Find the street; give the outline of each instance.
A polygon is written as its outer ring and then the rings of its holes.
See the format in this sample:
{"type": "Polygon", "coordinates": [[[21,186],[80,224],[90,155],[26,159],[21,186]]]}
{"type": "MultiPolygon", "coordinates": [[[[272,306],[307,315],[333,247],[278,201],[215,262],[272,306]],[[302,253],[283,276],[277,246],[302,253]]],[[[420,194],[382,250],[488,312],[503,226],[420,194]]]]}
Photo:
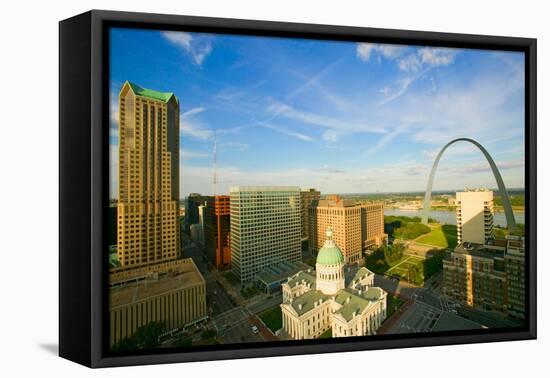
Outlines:
{"type": "MultiPolygon", "coordinates": [[[[261,294],[247,301],[240,298],[233,298],[217,279],[223,279],[218,272],[213,272],[208,269],[208,260],[199,247],[194,243],[186,243],[183,249],[185,257],[191,257],[205,279],[207,303],[210,320],[208,324],[215,330],[221,343],[236,343],[264,341],[276,337],[257,319],[256,314],[281,303],[282,299],[281,294],[270,297],[261,294]],[[245,302],[245,306],[236,305],[236,301],[245,302]],[[258,327],[258,333],[253,333],[253,326],[258,327]]],[[[238,290],[229,289],[234,295],[238,295],[238,290]]]]}

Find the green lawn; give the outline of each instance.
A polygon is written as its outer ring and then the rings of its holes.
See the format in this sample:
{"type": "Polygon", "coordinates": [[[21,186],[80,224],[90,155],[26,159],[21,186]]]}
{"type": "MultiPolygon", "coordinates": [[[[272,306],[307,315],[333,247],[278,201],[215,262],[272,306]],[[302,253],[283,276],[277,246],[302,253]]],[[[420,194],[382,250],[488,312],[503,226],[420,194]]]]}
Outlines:
{"type": "Polygon", "coordinates": [[[429,234],[422,236],[416,240],[419,243],[430,245],[442,248],[453,248],[457,245],[456,229],[456,225],[450,225],[430,224],[432,230],[429,234]]]}
{"type": "Polygon", "coordinates": [[[323,338],[321,339],[328,338],[332,338],[332,330],[330,327],[329,329],[320,335],[319,338],[323,338]]]}
{"type": "Polygon", "coordinates": [[[282,314],[280,306],[275,306],[259,314],[260,318],[272,332],[276,332],[278,330],[282,328],[282,314]]]}

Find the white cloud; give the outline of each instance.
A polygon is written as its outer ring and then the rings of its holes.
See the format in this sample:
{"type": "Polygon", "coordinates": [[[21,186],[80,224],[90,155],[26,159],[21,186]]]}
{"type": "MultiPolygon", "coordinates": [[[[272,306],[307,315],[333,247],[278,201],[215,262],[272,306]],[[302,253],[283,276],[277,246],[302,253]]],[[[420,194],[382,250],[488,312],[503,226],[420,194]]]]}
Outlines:
{"type": "Polygon", "coordinates": [[[299,139],[303,141],[310,142],[314,140],[313,138],[307,135],[287,129],[281,126],[277,125],[273,125],[262,122],[257,123],[263,127],[267,128],[289,136],[299,139]]]}
{"type": "Polygon", "coordinates": [[[206,158],[210,156],[210,155],[206,153],[193,151],[182,148],[180,148],[180,159],[189,159],[206,158]]]}
{"type": "Polygon", "coordinates": [[[398,57],[403,54],[406,48],[406,47],[398,45],[385,44],[381,44],[377,46],[377,51],[383,56],[389,59],[393,59],[398,57]]]}
{"type": "Polygon", "coordinates": [[[118,195],[118,173],[119,169],[118,158],[118,145],[109,144],[109,198],[116,198],[118,195]]]}
{"type": "MultiPolygon", "coordinates": [[[[454,62],[455,57],[457,53],[457,49],[443,48],[438,48],[427,47],[420,48],[413,52],[398,60],[398,66],[401,71],[413,73],[411,75],[398,80],[396,84],[396,88],[393,92],[387,85],[380,91],[385,98],[379,103],[379,107],[395,100],[405,94],[413,83],[424,76],[430,70],[435,67],[444,66],[448,65],[454,62]]],[[[435,81],[431,78],[432,91],[435,91],[435,81]]]]}
{"type": "Polygon", "coordinates": [[[203,112],[205,109],[202,107],[195,107],[181,114],[180,113],[180,118],[185,118],[190,117],[203,112]]]}
{"type": "MultiPolygon", "coordinates": [[[[239,185],[294,185],[303,188],[315,187],[325,194],[334,193],[347,193],[384,192],[410,190],[423,190],[426,184],[427,176],[430,168],[428,164],[420,164],[414,161],[402,162],[404,163],[384,166],[357,168],[350,168],[346,166],[345,170],[337,166],[324,165],[320,167],[289,167],[282,169],[247,169],[231,166],[217,166],[218,182],[218,193],[227,194],[230,186],[239,185]]],[[[185,164],[181,166],[181,191],[182,195],[192,192],[210,194],[212,190],[212,170],[209,166],[185,164]]],[[[438,180],[450,184],[445,188],[464,188],[464,179],[452,179],[455,174],[448,168],[438,171],[438,180]]],[[[479,181],[479,185],[486,184],[479,181]]]]}
{"type": "Polygon", "coordinates": [[[390,59],[394,59],[402,55],[406,51],[408,47],[406,46],[387,44],[361,43],[357,43],[356,54],[361,60],[366,62],[370,60],[371,56],[375,53],[385,58],[390,59]]]}
{"type": "Polygon", "coordinates": [[[202,113],[205,109],[202,107],[195,107],[185,112],[180,114],[180,134],[190,136],[196,139],[202,140],[206,140],[211,139],[213,135],[213,131],[198,124],[189,119],[198,114],[202,113]]]}
{"type": "MultiPolygon", "coordinates": [[[[479,173],[491,172],[491,169],[487,161],[483,160],[477,162],[466,164],[468,165],[454,166],[444,166],[441,170],[452,176],[465,176],[474,174],[479,173]]],[[[497,163],[497,167],[501,173],[504,171],[519,168],[523,169],[525,167],[525,163],[524,159],[518,159],[514,160],[501,161],[500,163],[497,163]]]]}
{"type": "Polygon", "coordinates": [[[307,112],[296,109],[290,105],[274,102],[268,107],[267,111],[277,116],[282,116],[300,121],[305,123],[335,130],[342,132],[360,132],[381,133],[385,132],[384,128],[377,126],[373,126],[365,122],[354,122],[346,120],[342,120],[307,112]]]}
{"type": "Polygon", "coordinates": [[[119,113],[118,104],[118,97],[113,94],[111,94],[110,109],[110,120],[112,124],[118,124],[119,113]]]}
{"type": "Polygon", "coordinates": [[[398,87],[395,92],[391,91],[388,87],[384,87],[384,94],[385,98],[381,101],[380,101],[378,105],[381,106],[385,105],[390,102],[395,100],[405,94],[409,87],[417,78],[415,77],[407,77],[398,81],[398,87]]]}
{"type": "Polygon", "coordinates": [[[423,47],[418,49],[414,52],[409,54],[403,58],[399,60],[398,65],[402,71],[411,72],[417,72],[423,69],[442,66],[446,66],[454,62],[458,49],[446,48],[423,47]]]}
{"type": "Polygon", "coordinates": [[[173,31],[167,31],[162,33],[163,37],[169,41],[182,49],[191,55],[195,63],[200,66],[204,61],[207,56],[212,52],[212,46],[209,40],[203,39],[194,38],[190,33],[173,31]]]}
{"type": "Polygon", "coordinates": [[[391,92],[391,88],[387,86],[384,87],[377,91],[380,93],[384,96],[388,96],[391,92]]]}
{"type": "Polygon", "coordinates": [[[417,55],[418,54],[411,54],[398,61],[398,67],[403,71],[417,72],[422,66],[422,64],[417,55]]]}
{"type": "Polygon", "coordinates": [[[219,144],[219,146],[222,150],[231,150],[244,151],[248,149],[248,144],[240,142],[226,142],[219,144]]]}
{"type": "Polygon", "coordinates": [[[356,53],[359,58],[364,61],[368,61],[369,60],[375,46],[374,44],[370,43],[357,43],[356,53]]]}
{"type": "Polygon", "coordinates": [[[119,117],[118,102],[118,96],[112,93],[111,92],[110,99],[110,105],[109,114],[110,118],[109,127],[109,134],[110,138],[115,138],[118,140],[119,131],[118,128],[119,117]]]}
{"type": "Polygon", "coordinates": [[[456,55],[457,51],[456,49],[444,48],[436,48],[427,47],[419,49],[419,55],[423,63],[433,67],[441,66],[445,66],[453,63],[456,55]]]}
{"type": "Polygon", "coordinates": [[[323,140],[330,143],[334,143],[337,142],[340,136],[336,131],[332,130],[326,130],[323,134],[322,136],[323,140]]]}
{"type": "Polygon", "coordinates": [[[213,131],[209,129],[203,128],[203,127],[180,118],[180,134],[187,135],[192,137],[196,139],[205,140],[211,139],[213,135],[213,131]]]}

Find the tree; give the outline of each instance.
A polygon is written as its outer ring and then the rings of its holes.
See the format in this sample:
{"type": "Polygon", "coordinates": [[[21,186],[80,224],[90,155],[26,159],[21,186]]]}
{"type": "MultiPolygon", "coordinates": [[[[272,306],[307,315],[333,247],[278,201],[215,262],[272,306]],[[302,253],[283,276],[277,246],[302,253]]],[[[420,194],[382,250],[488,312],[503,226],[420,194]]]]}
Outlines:
{"type": "Polygon", "coordinates": [[[164,323],[155,321],[149,323],[144,326],[138,328],[132,337],[137,347],[141,349],[146,349],[154,347],[159,345],[159,338],[164,330],[164,323]]]}
{"type": "Polygon", "coordinates": [[[407,274],[407,281],[416,285],[421,285],[424,281],[424,279],[421,265],[414,265],[409,268],[407,274]]]}
{"type": "Polygon", "coordinates": [[[404,245],[400,243],[394,243],[394,244],[383,247],[383,253],[385,262],[389,265],[391,265],[397,262],[402,259],[404,249],[405,249],[404,245]]]}

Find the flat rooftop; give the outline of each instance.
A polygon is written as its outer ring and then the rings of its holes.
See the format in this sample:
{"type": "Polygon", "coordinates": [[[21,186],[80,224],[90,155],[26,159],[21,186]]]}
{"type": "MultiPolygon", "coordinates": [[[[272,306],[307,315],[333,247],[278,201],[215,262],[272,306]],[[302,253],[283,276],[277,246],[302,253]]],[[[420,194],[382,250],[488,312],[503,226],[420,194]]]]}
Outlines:
{"type": "Polygon", "coordinates": [[[284,192],[293,191],[300,192],[300,188],[296,186],[231,186],[230,189],[230,193],[237,192],[284,192]]]}
{"type": "Polygon", "coordinates": [[[272,265],[265,268],[260,272],[256,275],[256,279],[261,281],[267,284],[275,283],[280,281],[285,280],[292,276],[301,271],[313,270],[314,269],[310,266],[301,262],[285,262],[287,261],[272,265]]]}
{"type": "Polygon", "coordinates": [[[145,279],[120,286],[111,287],[109,290],[110,304],[111,308],[123,306],[174,291],[178,291],[190,287],[200,285],[205,283],[204,279],[191,259],[185,259],[178,265],[178,269],[167,273],[159,272],[145,279]]]}
{"type": "Polygon", "coordinates": [[[470,255],[476,257],[491,259],[496,258],[503,258],[505,252],[503,248],[497,246],[493,246],[475,243],[467,242],[463,242],[456,246],[454,252],[457,253],[470,255]]]}

